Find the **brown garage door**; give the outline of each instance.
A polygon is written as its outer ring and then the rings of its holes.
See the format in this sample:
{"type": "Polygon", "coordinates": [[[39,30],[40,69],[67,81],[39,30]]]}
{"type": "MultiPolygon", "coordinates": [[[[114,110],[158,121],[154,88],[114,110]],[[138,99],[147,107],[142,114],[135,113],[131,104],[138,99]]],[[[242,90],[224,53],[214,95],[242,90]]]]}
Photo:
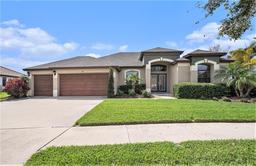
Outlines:
{"type": "Polygon", "coordinates": [[[90,74],[66,74],[60,75],[60,95],[63,96],[106,96],[107,94],[108,78],[108,74],[106,73],[94,73],[90,74]]]}
{"type": "Polygon", "coordinates": [[[34,95],[37,96],[52,96],[53,94],[53,76],[51,75],[34,75],[34,95]]]}

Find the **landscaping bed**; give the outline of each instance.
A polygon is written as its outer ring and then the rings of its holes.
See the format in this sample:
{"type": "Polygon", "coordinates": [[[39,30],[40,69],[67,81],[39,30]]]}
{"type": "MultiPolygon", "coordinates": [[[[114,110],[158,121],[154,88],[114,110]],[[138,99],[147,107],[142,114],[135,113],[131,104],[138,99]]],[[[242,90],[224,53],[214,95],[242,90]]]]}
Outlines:
{"type": "Polygon", "coordinates": [[[256,165],[256,140],[220,140],[218,141],[190,141],[177,144],[166,142],[152,143],[130,144],[108,145],[86,146],[50,147],[33,155],[25,164],[26,166],[33,165],[147,165],[151,164],[155,165],[159,164],[160,165],[256,165]]]}
{"type": "Polygon", "coordinates": [[[161,99],[107,99],[82,117],[76,122],[76,125],[84,126],[89,125],[101,125],[124,124],[132,124],[155,123],[188,122],[256,122],[256,113],[255,104],[251,103],[234,102],[230,102],[207,100],[179,99],[175,100],[161,99]]]}

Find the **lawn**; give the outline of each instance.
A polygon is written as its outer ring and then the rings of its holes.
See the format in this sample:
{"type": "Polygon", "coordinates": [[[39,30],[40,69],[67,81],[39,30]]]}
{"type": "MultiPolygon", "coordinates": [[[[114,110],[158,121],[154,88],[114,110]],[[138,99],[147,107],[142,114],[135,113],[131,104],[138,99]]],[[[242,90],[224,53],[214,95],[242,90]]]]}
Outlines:
{"type": "Polygon", "coordinates": [[[2,101],[6,99],[10,96],[8,93],[4,92],[0,92],[0,101],[2,101]]]}
{"type": "Polygon", "coordinates": [[[256,122],[256,109],[255,104],[249,103],[233,102],[229,102],[206,100],[195,100],[183,99],[171,100],[161,99],[157,100],[149,99],[107,99],[82,117],[76,122],[76,125],[82,125],[80,126],[91,125],[99,125],[122,124],[135,124],[144,123],[187,122],[256,122]]]}
{"type": "Polygon", "coordinates": [[[83,146],[51,147],[34,154],[25,164],[26,166],[33,165],[73,165],[150,165],[148,164],[155,165],[157,164],[162,165],[256,165],[256,140],[220,140],[218,141],[192,141],[184,142],[180,144],[176,144],[168,142],[154,143],[129,144],[109,145],[83,146]]]}

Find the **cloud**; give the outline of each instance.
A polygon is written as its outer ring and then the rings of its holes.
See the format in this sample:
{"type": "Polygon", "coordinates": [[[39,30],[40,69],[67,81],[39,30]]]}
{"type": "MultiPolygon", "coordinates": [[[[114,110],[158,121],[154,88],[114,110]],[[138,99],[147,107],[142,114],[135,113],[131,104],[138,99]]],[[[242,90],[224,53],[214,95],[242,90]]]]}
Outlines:
{"type": "Polygon", "coordinates": [[[102,56],[103,55],[93,53],[89,53],[84,56],[86,56],[95,57],[93,58],[98,58],[102,56]]]}
{"type": "Polygon", "coordinates": [[[49,62],[48,61],[44,61],[30,60],[22,58],[16,57],[11,57],[4,55],[0,55],[1,59],[0,57],[1,61],[0,64],[3,66],[11,66],[13,68],[17,69],[17,68],[21,70],[21,69],[29,66],[33,66],[45,63],[49,62]]]}
{"type": "Polygon", "coordinates": [[[240,48],[244,48],[249,46],[251,42],[251,40],[245,39],[232,40],[226,39],[214,39],[211,44],[212,46],[219,45],[221,46],[219,47],[223,50],[228,51],[240,48]]]}
{"type": "Polygon", "coordinates": [[[21,27],[25,27],[25,25],[20,23],[18,20],[14,19],[6,21],[4,21],[1,23],[2,25],[7,26],[12,26],[21,27]]]}
{"type": "Polygon", "coordinates": [[[15,25],[19,23],[20,22],[10,20],[12,21],[3,22],[2,24],[9,25],[9,26],[5,27],[0,27],[0,49],[4,50],[13,51],[18,51],[19,54],[24,55],[41,55],[45,56],[50,55],[57,55],[64,54],[70,51],[75,50],[78,46],[78,44],[74,42],[58,43],[56,39],[56,38],[49,34],[47,32],[40,28],[23,28],[19,26],[15,27],[10,26],[11,25],[15,24],[15,25]]]}
{"type": "Polygon", "coordinates": [[[203,42],[206,40],[209,40],[217,38],[219,30],[218,32],[218,30],[220,26],[220,25],[215,22],[210,22],[212,23],[209,23],[204,26],[199,30],[194,31],[190,34],[189,34],[185,37],[188,41],[193,43],[194,42],[202,43],[203,42]]]}
{"type": "Polygon", "coordinates": [[[121,45],[118,50],[121,52],[123,52],[127,50],[128,49],[128,45],[121,45]]]}
{"type": "Polygon", "coordinates": [[[165,43],[168,47],[173,48],[177,48],[178,46],[178,44],[176,42],[172,41],[166,41],[165,43]]]}
{"type": "Polygon", "coordinates": [[[196,44],[196,48],[202,48],[209,49],[209,47],[217,45],[219,45],[221,50],[225,51],[229,51],[240,48],[244,48],[248,46],[252,41],[256,34],[250,34],[240,39],[236,40],[232,40],[225,36],[223,37],[219,37],[218,34],[218,28],[221,25],[215,22],[212,22],[205,25],[200,29],[192,32],[185,37],[187,44],[196,44]],[[203,45],[199,45],[197,44],[202,44],[203,42],[203,45]]]}
{"type": "Polygon", "coordinates": [[[92,49],[101,50],[111,50],[115,47],[114,46],[110,44],[100,43],[95,43],[97,44],[93,44],[91,47],[92,49]]]}

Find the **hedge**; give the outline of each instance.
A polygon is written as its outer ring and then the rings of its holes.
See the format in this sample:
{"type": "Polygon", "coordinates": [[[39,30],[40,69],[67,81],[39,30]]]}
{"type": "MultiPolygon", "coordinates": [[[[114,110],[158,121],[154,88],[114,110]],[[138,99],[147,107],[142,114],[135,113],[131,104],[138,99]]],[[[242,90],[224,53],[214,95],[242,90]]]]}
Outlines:
{"type": "MultiPolygon", "coordinates": [[[[128,94],[130,89],[132,89],[132,85],[120,85],[118,88],[118,90],[120,90],[126,94],[128,94]]],[[[144,84],[138,84],[136,85],[135,86],[135,92],[138,94],[142,94],[142,91],[146,89],[146,85],[144,84]]]]}
{"type": "Polygon", "coordinates": [[[174,86],[174,93],[175,97],[180,98],[199,99],[210,99],[214,97],[220,98],[224,96],[230,96],[231,93],[230,88],[229,88],[222,84],[203,83],[187,83],[183,82],[185,83],[179,83],[174,86]]]}

